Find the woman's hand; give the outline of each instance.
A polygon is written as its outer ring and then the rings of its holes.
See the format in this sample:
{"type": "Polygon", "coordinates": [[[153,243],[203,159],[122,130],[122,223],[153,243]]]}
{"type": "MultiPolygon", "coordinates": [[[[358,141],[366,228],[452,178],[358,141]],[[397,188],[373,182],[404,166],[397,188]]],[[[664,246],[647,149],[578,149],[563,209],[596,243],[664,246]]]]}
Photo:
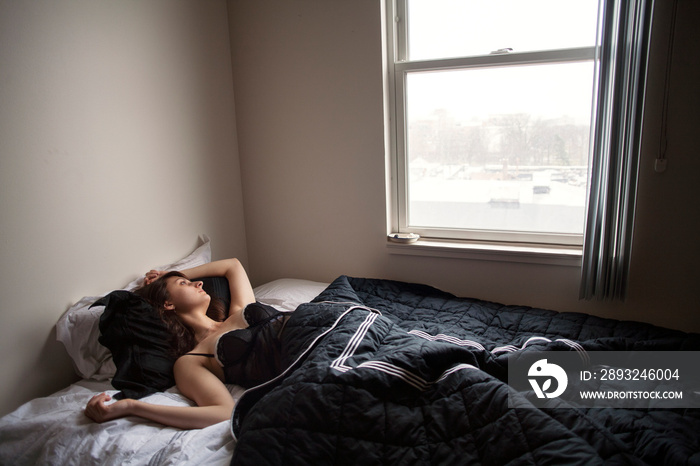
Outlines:
{"type": "Polygon", "coordinates": [[[97,423],[101,423],[130,415],[130,408],[132,400],[126,399],[117,401],[110,404],[105,404],[111,400],[111,396],[105,393],[101,393],[92,397],[90,401],[87,404],[85,410],[85,415],[97,423]]]}
{"type": "Polygon", "coordinates": [[[166,273],[167,272],[155,270],[151,270],[145,274],[144,283],[144,285],[149,285],[154,281],[160,277],[162,275],[166,273]]]}

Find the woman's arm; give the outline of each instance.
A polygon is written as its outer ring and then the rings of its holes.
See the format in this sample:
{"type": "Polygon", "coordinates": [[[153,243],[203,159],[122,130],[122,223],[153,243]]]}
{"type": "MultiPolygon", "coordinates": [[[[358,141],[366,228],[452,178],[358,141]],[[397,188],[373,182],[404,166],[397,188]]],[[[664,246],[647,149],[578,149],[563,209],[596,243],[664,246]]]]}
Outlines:
{"type": "Polygon", "coordinates": [[[231,298],[231,305],[230,309],[231,313],[242,310],[246,306],[255,301],[253,290],[244,268],[238,259],[233,258],[211,262],[194,268],[183,270],[181,272],[191,279],[207,277],[226,277],[229,283],[231,298]]]}
{"type": "Polygon", "coordinates": [[[95,422],[101,423],[128,416],[136,416],[170,426],[183,429],[194,429],[203,428],[225,420],[229,419],[232,409],[226,409],[215,406],[195,407],[158,405],[145,402],[139,400],[127,399],[117,401],[111,404],[105,404],[112,398],[106,392],[93,397],[88,403],[84,413],[95,422]],[[223,414],[228,411],[228,415],[223,414]]]}
{"type": "Polygon", "coordinates": [[[177,386],[183,395],[195,401],[197,407],[169,406],[152,404],[138,400],[126,399],[110,404],[105,403],[110,400],[110,396],[103,393],[92,398],[86,407],[85,414],[96,422],[104,422],[127,416],[137,416],[166,425],[183,429],[195,429],[207,427],[230,418],[234,405],[234,401],[225,385],[212,373],[193,357],[187,358],[180,357],[175,365],[175,375],[177,386]]]}
{"type": "MultiPolygon", "coordinates": [[[[251,285],[244,268],[236,258],[221,260],[212,262],[189,269],[181,270],[189,279],[194,279],[206,277],[226,277],[229,283],[231,298],[230,314],[243,309],[246,305],[255,301],[255,297],[251,285]]],[[[151,270],[146,274],[145,283],[148,284],[166,272],[161,271],[151,270]]]]}

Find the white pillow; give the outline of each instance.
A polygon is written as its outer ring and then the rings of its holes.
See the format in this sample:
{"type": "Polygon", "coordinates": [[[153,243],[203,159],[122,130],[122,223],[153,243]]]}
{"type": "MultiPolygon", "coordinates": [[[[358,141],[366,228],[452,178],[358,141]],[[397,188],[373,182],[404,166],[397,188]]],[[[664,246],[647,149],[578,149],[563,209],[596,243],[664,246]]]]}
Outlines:
{"type": "Polygon", "coordinates": [[[312,300],[322,292],[329,285],[326,283],[297,279],[286,278],[273,281],[255,288],[254,293],[257,301],[270,305],[282,311],[294,311],[300,304],[308,302],[312,300]]]}
{"type": "MultiPolygon", "coordinates": [[[[112,360],[110,351],[98,342],[99,332],[99,318],[104,310],[104,306],[89,307],[102,296],[91,296],[83,298],[73,305],[61,316],[56,325],[57,340],[64,344],[68,353],[72,360],[76,371],[81,378],[90,378],[100,380],[106,380],[114,376],[116,368],[112,360]]],[[[202,244],[190,254],[179,261],[157,268],[165,271],[186,269],[207,263],[211,261],[211,249],[210,240],[205,234],[200,237],[202,244]]],[[[122,288],[130,291],[140,286],[145,278],[141,276],[122,288]]]]}

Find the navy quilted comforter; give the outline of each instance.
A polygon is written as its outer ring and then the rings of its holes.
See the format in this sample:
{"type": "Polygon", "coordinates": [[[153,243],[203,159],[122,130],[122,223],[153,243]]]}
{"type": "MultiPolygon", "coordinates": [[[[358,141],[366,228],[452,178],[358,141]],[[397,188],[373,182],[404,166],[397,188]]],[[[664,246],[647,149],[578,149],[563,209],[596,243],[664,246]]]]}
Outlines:
{"type": "Polygon", "coordinates": [[[341,276],[311,303],[300,306],[288,322],[283,337],[283,361],[287,370],[274,380],[246,392],[233,412],[232,430],[238,440],[232,464],[496,464],[700,464],[700,413],[694,409],[638,409],[600,408],[534,409],[525,396],[520,397],[507,383],[507,354],[525,347],[550,351],[575,340],[587,350],[700,350],[700,335],[683,333],[646,324],[611,320],[586,315],[504,305],[457,297],[426,286],[381,280],[349,278],[341,276]]]}

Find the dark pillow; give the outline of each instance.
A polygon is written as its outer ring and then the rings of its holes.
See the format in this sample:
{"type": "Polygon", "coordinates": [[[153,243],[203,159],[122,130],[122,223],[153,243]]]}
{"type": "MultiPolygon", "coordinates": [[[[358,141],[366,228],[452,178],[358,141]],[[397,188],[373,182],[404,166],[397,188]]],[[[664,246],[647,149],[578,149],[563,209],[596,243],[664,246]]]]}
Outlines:
{"type": "Polygon", "coordinates": [[[229,284],[227,278],[223,277],[205,277],[198,280],[203,282],[203,288],[209,295],[222,301],[227,314],[230,307],[231,298],[229,284]]]}
{"type": "Polygon", "coordinates": [[[105,309],[100,318],[99,327],[101,335],[97,340],[111,351],[116,370],[112,383],[115,389],[121,390],[115,397],[116,399],[129,398],[138,399],[156,392],[164,390],[174,385],[173,366],[176,359],[170,345],[170,334],[157,312],[148,302],[136,294],[121,289],[108,294],[92,305],[104,305],[105,309]]]}
{"type": "MultiPolygon", "coordinates": [[[[125,290],[112,291],[91,306],[102,305],[106,307],[100,318],[99,327],[101,335],[97,341],[111,351],[116,370],[112,383],[115,389],[122,390],[115,395],[116,399],[128,398],[137,399],[169,388],[175,385],[173,367],[176,358],[170,344],[171,336],[156,309],[140,296],[125,290]]],[[[202,279],[203,287],[208,294],[223,301],[227,310],[231,299],[227,278],[222,277],[210,277],[202,279]]]]}

